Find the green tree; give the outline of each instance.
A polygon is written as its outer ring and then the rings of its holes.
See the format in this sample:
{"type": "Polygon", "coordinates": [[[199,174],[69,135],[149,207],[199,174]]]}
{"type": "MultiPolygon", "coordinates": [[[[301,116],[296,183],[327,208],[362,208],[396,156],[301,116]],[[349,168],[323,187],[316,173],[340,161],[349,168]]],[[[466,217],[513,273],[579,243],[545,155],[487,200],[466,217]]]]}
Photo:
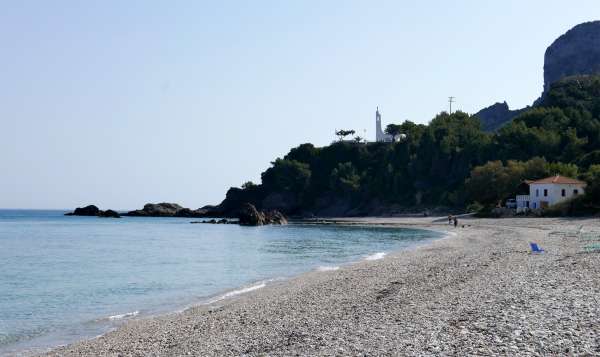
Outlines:
{"type": "Polygon", "coordinates": [[[340,141],[342,141],[346,136],[353,135],[355,134],[355,130],[340,130],[335,132],[336,136],[338,136],[340,141]]]}
{"type": "Polygon", "coordinates": [[[351,193],[358,191],[360,188],[360,181],[361,177],[357,173],[355,168],[351,162],[347,162],[338,164],[336,168],[333,169],[330,175],[330,186],[333,191],[351,193]]]}
{"type": "Polygon", "coordinates": [[[273,166],[265,171],[261,176],[263,186],[268,190],[277,191],[285,191],[299,193],[306,189],[310,183],[311,171],[308,165],[294,160],[277,159],[276,161],[272,163],[273,166]]]}
{"type": "Polygon", "coordinates": [[[395,138],[397,136],[402,133],[402,125],[392,124],[390,124],[386,126],[385,131],[386,134],[390,135],[395,138]]]}
{"type": "Polygon", "coordinates": [[[248,181],[244,183],[241,186],[242,189],[250,189],[255,187],[258,186],[251,181],[248,181]]]}

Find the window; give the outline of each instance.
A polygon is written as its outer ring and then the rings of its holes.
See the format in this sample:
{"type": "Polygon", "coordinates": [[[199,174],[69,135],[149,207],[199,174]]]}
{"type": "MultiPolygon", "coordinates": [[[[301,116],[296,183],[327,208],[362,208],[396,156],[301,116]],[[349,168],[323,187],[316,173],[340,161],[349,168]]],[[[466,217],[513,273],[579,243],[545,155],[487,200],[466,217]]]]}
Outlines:
{"type": "Polygon", "coordinates": [[[544,197],[547,197],[548,195],[548,190],[546,189],[544,189],[544,197]]]}
{"type": "Polygon", "coordinates": [[[539,197],[539,189],[536,189],[536,197],[539,197]]]}
{"type": "Polygon", "coordinates": [[[562,197],[565,197],[566,195],[566,190],[564,189],[562,189],[561,192],[562,197]]]}
{"type": "Polygon", "coordinates": [[[573,192],[574,195],[578,195],[579,191],[578,193],[578,189],[574,189],[573,192]]]}

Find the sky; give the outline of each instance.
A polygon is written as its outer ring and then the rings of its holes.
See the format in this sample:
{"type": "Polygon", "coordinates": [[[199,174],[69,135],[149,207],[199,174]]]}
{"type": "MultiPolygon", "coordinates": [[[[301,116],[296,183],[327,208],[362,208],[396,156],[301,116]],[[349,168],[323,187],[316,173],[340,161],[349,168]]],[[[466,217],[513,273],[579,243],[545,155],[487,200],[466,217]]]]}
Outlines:
{"type": "Polygon", "coordinates": [[[0,18],[0,208],[51,208],[68,209],[94,203],[102,209],[136,209],[148,202],[176,202],[192,208],[221,202],[227,189],[249,180],[260,183],[260,175],[276,157],[283,157],[291,148],[308,141],[318,146],[329,145],[336,129],[351,129],[374,140],[375,108],[380,108],[384,125],[409,120],[423,124],[448,107],[448,96],[457,97],[453,108],[472,113],[496,102],[507,101],[512,109],[530,105],[543,91],[543,53],[553,40],[578,23],[600,19],[598,0],[419,1],[84,1],[22,1],[2,1],[0,18]]]}

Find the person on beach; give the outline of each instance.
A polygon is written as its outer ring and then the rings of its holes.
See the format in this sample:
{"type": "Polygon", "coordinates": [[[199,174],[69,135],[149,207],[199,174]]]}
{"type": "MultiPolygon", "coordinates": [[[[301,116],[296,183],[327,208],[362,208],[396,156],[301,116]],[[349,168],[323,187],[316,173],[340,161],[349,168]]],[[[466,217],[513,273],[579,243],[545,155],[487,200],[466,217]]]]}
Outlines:
{"type": "Polygon", "coordinates": [[[458,221],[456,217],[453,218],[454,226],[456,228],[458,224],[458,221]]]}
{"type": "Polygon", "coordinates": [[[449,215],[448,218],[449,225],[453,224],[452,223],[453,216],[451,215],[449,215]]]}

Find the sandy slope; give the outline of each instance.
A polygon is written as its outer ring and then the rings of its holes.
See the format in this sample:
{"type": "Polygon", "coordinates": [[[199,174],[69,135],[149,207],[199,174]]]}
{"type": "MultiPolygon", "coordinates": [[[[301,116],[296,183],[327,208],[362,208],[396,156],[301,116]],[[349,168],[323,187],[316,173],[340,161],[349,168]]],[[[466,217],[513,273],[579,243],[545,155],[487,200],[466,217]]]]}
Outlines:
{"type": "Polygon", "coordinates": [[[519,219],[485,220],[460,220],[468,227],[455,229],[441,223],[432,224],[432,218],[367,218],[358,221],[371,224],[401,224],[457,232],[456,236],[415,249],[392,254],[382,260],[357,263],[335,271],[308,273],[288,281],[206,307],[193,308],[179,314],[131,322],[105,336],[54,350],[49,354],[58,356],[81,355],[215,355],[432,355],[499,354],[506,355],[579,354],[600,355],[600,253],[581,253],[584,243],[577,238],[549,234],[554,231],[577,230],[581,225],[585,231],[600,230],[599,220],[519,219]],[[541,255],[528,255],[528,241],[537,241],[548,252],[541,255]]]}

